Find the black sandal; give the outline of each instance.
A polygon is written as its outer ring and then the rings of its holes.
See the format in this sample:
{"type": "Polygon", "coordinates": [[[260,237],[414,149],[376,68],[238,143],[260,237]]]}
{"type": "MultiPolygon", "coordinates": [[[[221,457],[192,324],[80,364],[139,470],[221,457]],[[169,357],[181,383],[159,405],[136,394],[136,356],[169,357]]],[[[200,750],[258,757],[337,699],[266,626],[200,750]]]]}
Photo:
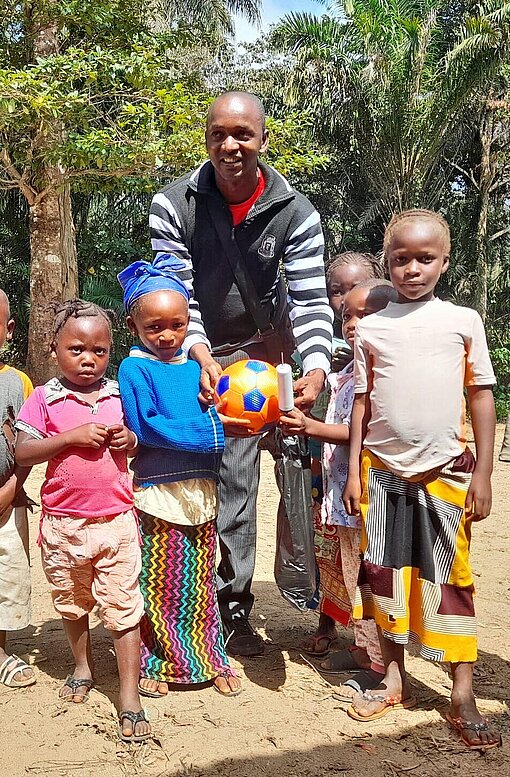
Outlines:
{"type": "Polygon", "coordinates": [[[121,711],[119,714],[119,723],[120,723],[118,732],[121,740],[128,743],[133,742],[143,742],[153,737],[151,730],[145,734],[137,735],[134,734],[136,724],[139,722],[149,722],[145,709],[141,709],[140,711],[134,712],[129,710],[121,711]],[[128,719],[132,724],[133,732],[130,736],[123,734],[122,729],[122,724],[124,719],[128,719]]]}
{"type": "Polygon", "coordinates": [[[89,693],[95,682],[91,679],[84,679],[76,678],[72,676],[68,676],[59,692],[59,698],[65,702],[80,703],[84,703],[88,701],[90,693],[89,693]],[[62,690],[67,687],[71,688],[72,692],[69,696],[61,696],[62,690]],[[77,690],[81,687],[85,687],[87,689],[85,694],[79,694],[77,690]],[[82,700],[78,702],[74,701],[73,696],[79,696],[82,700]]]}

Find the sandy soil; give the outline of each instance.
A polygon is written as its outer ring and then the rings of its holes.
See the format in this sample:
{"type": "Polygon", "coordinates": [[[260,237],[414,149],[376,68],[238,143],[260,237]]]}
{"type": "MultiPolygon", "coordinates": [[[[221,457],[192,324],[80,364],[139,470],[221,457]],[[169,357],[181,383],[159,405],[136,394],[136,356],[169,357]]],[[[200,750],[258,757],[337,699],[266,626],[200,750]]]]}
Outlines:
{"type": "MultiPolygon", "coordinates": [[[[305,634],[314,631],[318,615],[298,613],[282,600],[272,577],[276,500],[271,458],[265,453],[259,502],[259,546],[254,588],[256,599],[253,623],[268,640],[265,657],[234,662],[245,683],[241,696],[227,700],[208,687],[170,694],[166,699],[147,703],[156,736],[154,744],[124,745],[117,740],[115,704],[118,688],[110,639],[94,616],[93,639],[96,664],[96,685],[86,706],[60,703],[57,690],[72,666],[60,623],[53,610],[35,543],[38,515],[32,516],[34,625],[20,633],[10,647],[36,666],[37,684],[25,690],[10,690],[0,685],[3,776],[18,777],[24,775],[120,777],[126,775],[209,777],[322,777],[339,774],[432,777],[436,775],[510,776],[510,738],[504,738],[503,749],[482,755],[467,751],[443,720],[451,682],[441,667],[410,657],[409,666],[419,704],[415,710],[395,712],[371,724],[359,724],[347,718],[344,705],[333,698],[334,687],[324,680],[302,656],[298,647],[305,634]]],[[[476,691],[482,711],[493,718],[503,733],[510,731],[510,715],[507,705],[510,683],[510,635],[508,624],[510,525],[510,464],[496,463],[493,485],[495,501],[492,517],[476,527],[473,544],[473,565],[478,583],[477,607],[479,619],[480,659],[476,672],[476,691]]],[[[36,498],[42,470],[38,467],[31,475],[28,491],[36,498]]],[[[503,428],[497,429],[499,447],[503,428]]],[[[343,632],[341,643],[350,633],[343,632]]]]}

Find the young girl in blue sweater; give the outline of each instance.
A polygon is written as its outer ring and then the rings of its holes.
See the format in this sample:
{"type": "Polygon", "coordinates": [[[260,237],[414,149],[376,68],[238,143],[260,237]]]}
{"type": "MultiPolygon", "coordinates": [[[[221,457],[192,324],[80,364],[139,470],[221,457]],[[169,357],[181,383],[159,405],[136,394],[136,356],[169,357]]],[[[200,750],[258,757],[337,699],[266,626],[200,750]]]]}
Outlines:
{"type": "Polygon", "coordinates": [[[211,681],[218,692],[230,696],[240,693],[240,682],[230,667],[225,650],[217,601],[215,574],[217,491],[218,475],[224,443],[223,426],[214,407],[205,407],[198,401],[200,369],[198,363],[187,359],[181,348],[188,328],[188,290],[174,273],[183,266],[175,256],[162,255],[152,264],[136,261],[117,276],[123,288],[128,328],[140,341],[121,364],[118,377],[127,426],[138,436],[138,452],[132,463],[136,506],[140,521],[142,540],[142,569],[140,583],[145,605],[145,613],[141,623],[141,667],[139,689],[142,694],[153,697],[166,696],[169,683],[190,684],[211,681]]]}

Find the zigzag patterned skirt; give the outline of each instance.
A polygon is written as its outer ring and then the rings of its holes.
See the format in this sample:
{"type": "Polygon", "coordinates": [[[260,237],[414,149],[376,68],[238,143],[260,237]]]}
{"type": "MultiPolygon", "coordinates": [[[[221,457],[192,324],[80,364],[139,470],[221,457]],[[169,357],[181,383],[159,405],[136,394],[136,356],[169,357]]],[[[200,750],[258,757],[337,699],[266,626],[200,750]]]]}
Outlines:
{"type": "Polygon", "coordinates": [[[191,684],[209,681],[230,667],[225,650],[217,599],[215,565],[216,543],[216,525],[214,520],[195,527],[176,525],[139,511],[142,542],[142,569],[140,585],[145,605],[145,613],[141,622],[141,676],[173,683],[191,684]]]}
{"type": "Polygon", "coordinates": [[[419,482],[402,479],[391,472],[377,457],[365,450],[362,456],[362,475],[363,491],[361,502],[363,525],[361,543],[362,558],[353,618],[374,618],[385,638],[404,645],[411,641],[418,643],[422,657],[439,662],[474,662],[477,656],[476,622],[473,602],[474,586],[469,560],[471,521],[465,514],[464,505],[474,466],[474,459],[469,449],[456,459],[419,482]]]}

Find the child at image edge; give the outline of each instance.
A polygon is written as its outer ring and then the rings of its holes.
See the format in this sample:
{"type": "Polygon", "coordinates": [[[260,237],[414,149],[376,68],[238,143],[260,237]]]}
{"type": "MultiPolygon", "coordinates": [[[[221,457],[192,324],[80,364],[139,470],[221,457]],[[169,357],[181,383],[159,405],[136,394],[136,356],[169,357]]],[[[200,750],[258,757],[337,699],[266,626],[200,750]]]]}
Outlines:
{"type": "Polygon", "coordinates": [[[145,613],[141,623],[140,693],[155,698],[167,695],[169,683],[190,684],[210,682],[215,690],[225,696],[237,696],[242,688],[240,682],[230,667],[225,650],[217,599],[215,570],[217,490],[224,440],[222,421],[215,408],[201,405],[198,399],[200,368],[197,362],[187,358],[181,349],[189,324],[188,291],[176,274],[184,265],[174,255],[158,254],[153,264],[137,260],[118,275],[123,291],[128,327],[140,342],[120,365],[119,382],[127,423],[138,435],[139,449],[133,461],[135,503],[139,516],[142,541],[142,568],[140,583],[145,605],[145,613]]]}
{"type": "MultiPolygon", "coordinates": [[[[351,361],[341,372],[327,376],[331,394],[324,422],[307,416],[295,409],[287,416],[282,416],[280,422],[287,433],[302,434],[323,441],[322,465],[324,482],[324,495],[322,505],[323,532],[325,549],[332,548],[329,558],[323,553],[328,562],[327,575],[323,575],[323,567],[319,560],[321,575],[321,614],[324,609],[323,602],[329,603],[329,611],[334,613],[334,620],[346,626],[351,619],[360,564],[359,550],[361,522],[359,518],[347,514],[342,503],[342,493],[347,480],[351,413],[354,396],[353,362],[351,349],[351,361]]],[[[340,674],[352,671],[357,672],[339,687],[334,697],[347,702],[352,701],[358,693],[377,686],[385,675],[377,630],[373,620],[354,621],[354,644],[330,654],[327,660],[320,664],[323,674],[340,674]]],[[[390,282],[379,278],[373,278],[356,284],[344,297],[341,314],[343,322],[342,332],[346,342],[352,349],[357,324],[363,318],[386,307],[388,302],[396,300],[397,294],[390,282]]]]}
{"type": "MultiPolygon", "coordinates": [[[[27,507],[29,503],[22,486],[30,470],[15,464],[14,455],[15,431],[14,426],[15,418],[23,403],[33,390],[30,379],[23,373],[7,365],[1,360],[0,365],[0,404],[1,422],[0,445],[0,683],[11,688],[27,687],[36,681],[33,669],[17,656],[6,652],[6,633],[23,629],[30,624],[30,574],[27,507]]],[[[0,289],[0,348],[13,337],[14,321],[11,317],[9,301],[4,291],[0,289]]]]}
{"type": "Polygon", "coordinates": [[[492,386],[495,382],[481,319],[475,311],[435,298],[434,288],[449,264],[450,238],[448,223],[438,214],[423,210],[410,210],[393,217],[385,233],[384,250],[390,276],[399,301],[359,322],[355,337],[355,399],[352,417],[349,474],[343,498],[348,514],[362,515],[361,563],[354,617],[373,617],[379,629],[386,676],[376,689],[364,692],[347,711],[352,718],[364,722],[379,718],[394,708],[410,708],[416,703],[405,675],[404,646],[411,640],[419,644],[422,657],[451,665],[453,685],[447,719],[459,732],[464,744],[473,750],[499,746],[502,739],[477,709],[472,686],[473,667],[478,654],[469,551],[472,522],[486,518],[490,511],[495,417],[492,386]],[[467,392],[476,447],[476,462],[466,443],[464,387],[467,392]]]}
{"type": "Polygon", "coordinates": [[[137,687],[140,646],[139,622],[143,612],[143,601],[138,584],[141,563],[138,532],[126,454],[136,448],[136,436],[125,427],[117,382],[104,378],[108,365],[111,340],[111,324],[106,312],[92,303],[72,299],[56,308],[51,353],[58,365],[60,376],[35,389],[21,409],[15,427],[20,431],[15,453],[18,464],[28,466],[48,461],[41,493],[42,509],[40,535],[43,568],[51,588],[54,607],[63,619],[63,625],[76,665],[73,674],[67,677],[59,693],[61,699],[78,703],[86,702],[93,683],[93,667],[88,616],[97,602],[102,623],[112,633],[120,680],[119,736],[126,742],[139,742],[151,736],[149,723],[141,706],[137,687]]]}

